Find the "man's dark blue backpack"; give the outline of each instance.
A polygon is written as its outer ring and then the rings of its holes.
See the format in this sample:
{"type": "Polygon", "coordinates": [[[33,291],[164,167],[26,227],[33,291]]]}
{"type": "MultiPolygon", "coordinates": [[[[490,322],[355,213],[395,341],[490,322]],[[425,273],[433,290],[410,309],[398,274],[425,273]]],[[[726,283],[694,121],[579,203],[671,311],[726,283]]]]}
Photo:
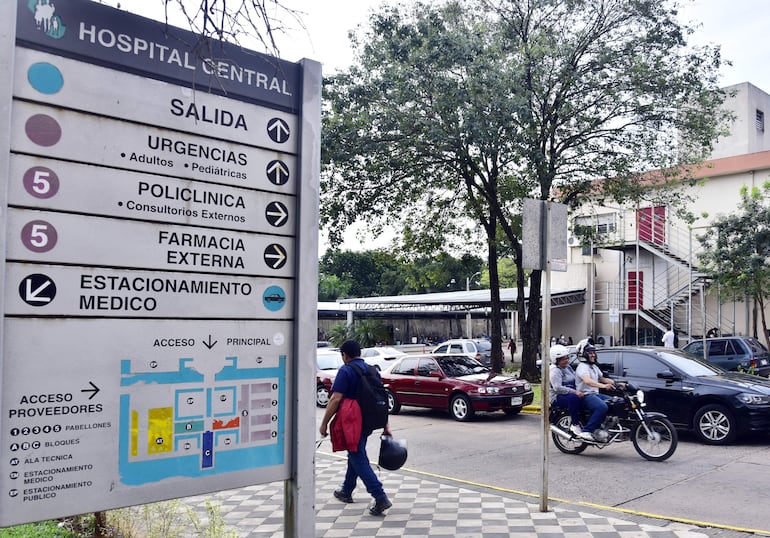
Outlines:
{"type": "Polygon", "coordinates": [[[377,372],[374,366],[369,365],[365,371],[355,364],[350,364],[359,375],[359,380],[356,398],[361,409],[362,415],[362,430],[366,435],[370,434],[373,430],[384,428],[388,422],[388,406],[387,393],[377,372]]]}

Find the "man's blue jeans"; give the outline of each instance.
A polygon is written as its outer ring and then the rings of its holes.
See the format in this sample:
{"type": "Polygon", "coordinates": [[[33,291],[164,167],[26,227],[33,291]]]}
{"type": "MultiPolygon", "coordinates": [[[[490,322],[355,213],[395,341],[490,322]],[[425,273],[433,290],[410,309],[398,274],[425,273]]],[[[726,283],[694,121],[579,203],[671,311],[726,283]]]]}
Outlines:
{"type": "Polygon", "coordinates": [[[602,423],[607,413],[608,407],[604,400],[609,399],[609,396],[598,393],[587,393],[583,399],[583,405],[590,411],[591,415],[587,424],[583,427],[583,431],[588,432],[592,432],[602,423]]]}
{"type": "Polygon", "coordinates": [[[362,433],[357,452],[352,452],[348,451],[348,463],[345,478],[342,487],[343,493],[351,495],[356,486],[356,480],[360,477],[368,492],[373,496],[376,501],[386,498],[382,484],[377,477],[370,464],[366,451],[366,446],[368,435],[362,433]]]}

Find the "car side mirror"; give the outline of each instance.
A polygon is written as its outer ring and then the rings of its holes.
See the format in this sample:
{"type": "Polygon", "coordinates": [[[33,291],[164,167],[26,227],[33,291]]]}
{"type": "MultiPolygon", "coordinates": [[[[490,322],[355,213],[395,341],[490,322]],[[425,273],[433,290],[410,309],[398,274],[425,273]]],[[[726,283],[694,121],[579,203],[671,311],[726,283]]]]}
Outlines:
{"type": "Polygon", "coordinates": [[[429,377],[433,377],[435,378],[442,379],[443,377],[443,375],[438,371],[432,371],[430,372],[429,373],[429,377]]]}
{"type": "Polygon", "coordinates": [[[669,370],[665,370],[657,373],[657,378],[662,379],[664,379],[668,381],[672,381],[680,379],[674,374],[674,373],[669,370]]]}

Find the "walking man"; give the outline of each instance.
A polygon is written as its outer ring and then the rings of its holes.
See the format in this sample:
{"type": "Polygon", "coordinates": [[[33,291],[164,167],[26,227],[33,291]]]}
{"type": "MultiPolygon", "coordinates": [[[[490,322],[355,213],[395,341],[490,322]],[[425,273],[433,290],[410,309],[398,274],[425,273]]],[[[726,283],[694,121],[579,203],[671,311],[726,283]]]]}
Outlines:
{"type": "MultiPolygon", "coordinates": [[[[369,367],[360,356],[361,348],[357,341],[347,340],[340,347],[344,364],[338,371],[332,387],[332,394],[320,426],[320,435],[327,436],[330,421],[335,418],[332,429],[341,428],[349,437],[351,429],[356,432],[362,428],[349,428],[350,417],[355,415],[357,408],[360,417],[360,408],[357,403],[353,406],[348,400],[355,402],[360,376],[351,364],[358,366],[364,372],[369,367]]],[[[392,504],[385,493],[382,485],[371,467],[366,451],[367,440],[372,431],[361,431],[357,443],[346,438],[348,454],[346,475],[341,488],[334,491],[335,498],[346,503],[354,503],[352,493],[356,486],[357,478],[361,479],[370,495],[375,499],[369,510],[370,515],[382,515],[392,504]]],[[[384,434],[391,435],[387,424],[384,429],[384,434]]],[[[333,431],[332,436],[334,441],[335,432],[333,431]]]]}

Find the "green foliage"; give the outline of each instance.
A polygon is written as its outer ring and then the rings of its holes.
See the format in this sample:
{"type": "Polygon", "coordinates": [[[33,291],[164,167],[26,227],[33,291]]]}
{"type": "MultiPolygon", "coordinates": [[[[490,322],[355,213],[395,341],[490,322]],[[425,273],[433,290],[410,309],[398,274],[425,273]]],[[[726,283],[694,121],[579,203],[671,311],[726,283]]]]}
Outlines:
{"type": "Polygon", "coordinates": [[[346,323],[338,323],[331,328],[327,333],[327,338],[334,346],[338,347],[346,340],[354,338],[354,334],[348,327],[346,323]]]}
{"type": "Polygon", "coordinates": [[[319,264],[319,301],[334,301],[341,298],[354,297],[384,296],[465,290],[465,278],[481,270],[483,266],[482,258],[469,255],[456,258],[444,252],[431,256],[421,256],[410,259],[398,257],[394,254],[379,250],[359,252],[338,250],[328,252],[323,256],[319,264]]]}
{"type": "MultiPolygon", "coordinates": [[[[501,245],[510,250],[517,265],[517,287],[522,295],[527,284],[521,264],[520,215],[522,198],[552,199],[575,205],[590,198],[685,207],[688,198],[680,191],[692,163],[702,160],[729,118],[718,109],[725,95],[716,87],[720,57],[718,48],[692,47],[685,41],[689,30],[678,23],[674,0],[618,0],[610,3],[563,0],[469,0],[381,7],[371,18],[368,30],[352,38],[358,61],[350,69],[324,81],[321,221],[334,245],[346,227],[364,214],[374,234],[385,224],[400,230],[404,252],[433,253],[441,249],[477,247],[480,232],[486,236],[491,257],[501,245]]],[[[534,364],[540,322],[539,301],[530,301],[519,317],[524,345],[523,376],[536,375],[534,364]]],[[[540,272],[529,273],[531,295],[540,295],[540,272]]]]}
{"type": "MultiPolygon", "coordinates": [[[[111,538],[181,538],[189,535],[192,529],[196,537],[209,538],[238,538],[237,532],[228,527],[222,516],[220,507],[206,500],[207,517],[202,520],[196,512],[178,500],[172,500],[130,507],[106,512],[107,528],[102,529],[102,535],[111,538]]],[[[95,519],[93,513],[60,520],[21,525],[0,530],[0,538],[88,538],[96,535],[94,527],[95,519]]]]}
{"type": "Polygon", "coordinates": [[[381,342],[386,342],[391,343],[387,329],[381,320],[371,319],[357,320],[354,329],[354,337],[362,347],[372,347],[381,342]]]}
{"type": "Polygon", "coordinates": [[[0,529],[0,538],[79,538],[80,534],[59,526],[57,521],[45,521],[43,522],[33,523],[15,526],[3,529],[0,529]]]}
{"type": "MultiPolygon", "coordinates": [[[[702,270],[720,283],[723,291],[749,297],[759,303],[762,322],[762,334],[767,335],[767,323],[764,306],[770,293],[770,197],[770,185],[766,185],[762,188],[749,188],[745,185],[740,189],[741,203],[727,215],[716,217],[706,232],[697,237],[704,251],[698,255],[702,270]]],[[[766,343],[770,344],[766,336],[766,343]]]]}
{"type": "Polygon", "coordinates": [[[346,323],[338,323],[331,328],[327,335],[328,340],[335,346],[339,347],[345,340],[351,339],[356,340],[362,347],[372,347],[381,342],[393,343],[390,338],[387,328],[380,320],[372,319],[367,319],[363,320],[356,320],[353,327],[349,328],[346,323]]]}

